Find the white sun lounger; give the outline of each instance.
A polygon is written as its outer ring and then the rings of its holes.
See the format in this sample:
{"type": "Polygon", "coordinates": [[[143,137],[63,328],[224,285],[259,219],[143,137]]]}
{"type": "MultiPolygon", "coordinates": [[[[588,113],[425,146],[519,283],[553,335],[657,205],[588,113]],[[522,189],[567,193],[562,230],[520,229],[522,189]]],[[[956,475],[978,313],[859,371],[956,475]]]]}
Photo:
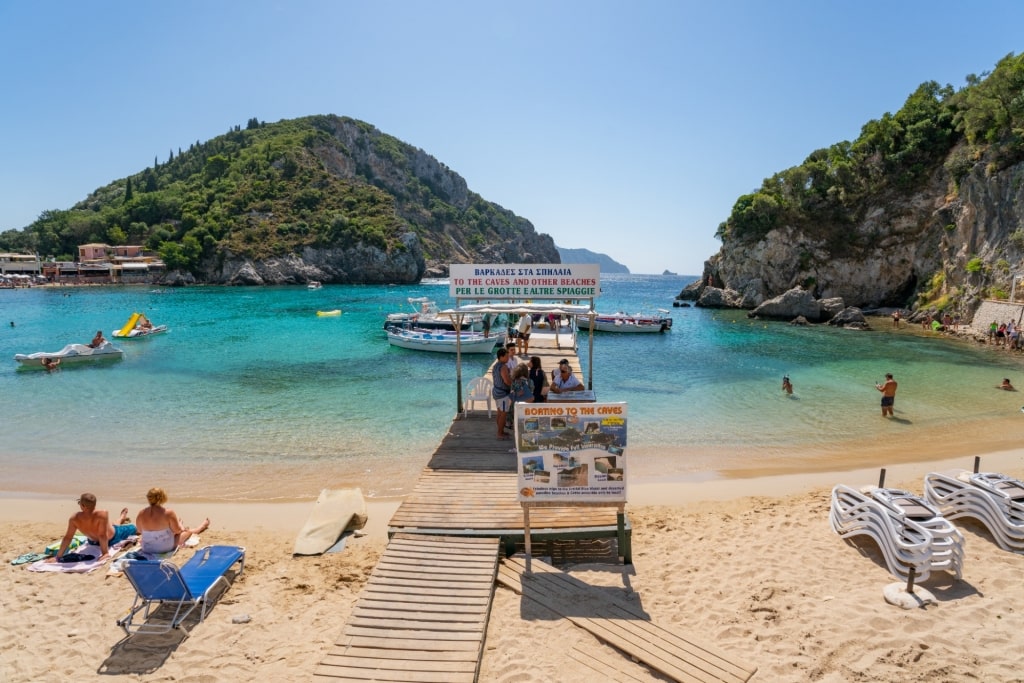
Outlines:
{"type": "Polygon", "coordinates": [[[913,566],[916,580],[926,580],[932,571],[941,570],[951,572],[958,578],[962,576],[963,554],[963,538],[958,530],[924,499],[899,489],[868,487],[859,490],[845,485],[838,485],[833,490],[830,511],[830,523],[834,531],[844,538],[865,535],[873,539],[880,548],[888,570],[895,577],[906,581],[913,566]]]}
{"type": "Polygon", "coordinates": [[[954,470],[945,472],[932,472],[925,476],[925,495],[948,519],[973,518],[986,527],[999,547],[1011,552],[1024,553],[1024,483],[1005,475],[994,473],[974,473],[964,470],[954,470]]]}

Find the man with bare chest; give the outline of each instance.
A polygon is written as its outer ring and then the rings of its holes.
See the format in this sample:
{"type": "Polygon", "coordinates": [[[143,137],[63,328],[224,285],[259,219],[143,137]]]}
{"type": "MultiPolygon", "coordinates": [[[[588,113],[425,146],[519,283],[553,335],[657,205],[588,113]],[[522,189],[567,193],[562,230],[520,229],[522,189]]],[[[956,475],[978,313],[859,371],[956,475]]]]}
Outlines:
{"type": "Polygon", "coordinates": [[[81,510],[69,518],[67,529],[56,556],[46,561],[58,563],[67,550],[75,534],[80,533],[86,536],[92,544],[99,545],[102,559],[109,556],[109,547],[137,533],[135,525],[125,523],[128,518],[127,508],[122,511],[118,526],[111,523],[108,511],[96,509],[97,500],[95,494],[83,493],[77,501],[81,510]]]}

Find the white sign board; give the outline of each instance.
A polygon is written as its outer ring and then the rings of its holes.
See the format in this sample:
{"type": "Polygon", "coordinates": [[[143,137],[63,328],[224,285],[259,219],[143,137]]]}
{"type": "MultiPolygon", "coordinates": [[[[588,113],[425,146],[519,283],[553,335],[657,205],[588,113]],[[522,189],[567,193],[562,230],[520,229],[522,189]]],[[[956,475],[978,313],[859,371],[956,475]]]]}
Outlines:
{"type": "Polygon", "coordinates": [[[600,267],[596,264],[449,264],[450,294],[453,298],[555,299],[561,300],[597,297],[600,293],[600,267]]]}
{"type": "Polygon", "coordinates": [[[627,466],[627,403],[515,403],[515,439],[518,476],[518,501],[523,502],[626,502],[627,466]]]}

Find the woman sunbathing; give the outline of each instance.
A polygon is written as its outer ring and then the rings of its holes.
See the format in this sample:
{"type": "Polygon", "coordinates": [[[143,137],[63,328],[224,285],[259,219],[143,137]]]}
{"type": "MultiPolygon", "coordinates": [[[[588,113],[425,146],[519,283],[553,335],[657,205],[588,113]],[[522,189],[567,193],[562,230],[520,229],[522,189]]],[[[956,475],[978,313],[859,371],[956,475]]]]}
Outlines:
{"type": "Polygon", "coordinates": [[[150,506],[137,513],[136,527],[140,535],[141,552],[155,554],[168,552],[184,545],[191,536],[200,534],[208,528],[210,523],[208,518],[199,526],[193,529],[184,527],[176,513],[163,505],[168,499],[167,495],[159,486],[148,490],[147,497],[150,506]]]}

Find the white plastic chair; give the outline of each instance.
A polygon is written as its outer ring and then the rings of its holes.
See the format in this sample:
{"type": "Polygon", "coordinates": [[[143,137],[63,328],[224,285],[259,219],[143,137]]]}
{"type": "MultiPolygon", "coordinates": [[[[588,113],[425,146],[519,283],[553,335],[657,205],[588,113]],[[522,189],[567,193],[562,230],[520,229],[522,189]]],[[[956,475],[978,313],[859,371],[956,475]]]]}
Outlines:
{"type": "Polygon", "coordinates": [[[479,377],[472,380],[467,387],[467,396],[465,400],[463,413],[467,414],[470,409],[475,409],[475,403],[481,401],[486,402],[488,418],[492,417],[492,382],[489,378],[483,377],[479,377]]]}

